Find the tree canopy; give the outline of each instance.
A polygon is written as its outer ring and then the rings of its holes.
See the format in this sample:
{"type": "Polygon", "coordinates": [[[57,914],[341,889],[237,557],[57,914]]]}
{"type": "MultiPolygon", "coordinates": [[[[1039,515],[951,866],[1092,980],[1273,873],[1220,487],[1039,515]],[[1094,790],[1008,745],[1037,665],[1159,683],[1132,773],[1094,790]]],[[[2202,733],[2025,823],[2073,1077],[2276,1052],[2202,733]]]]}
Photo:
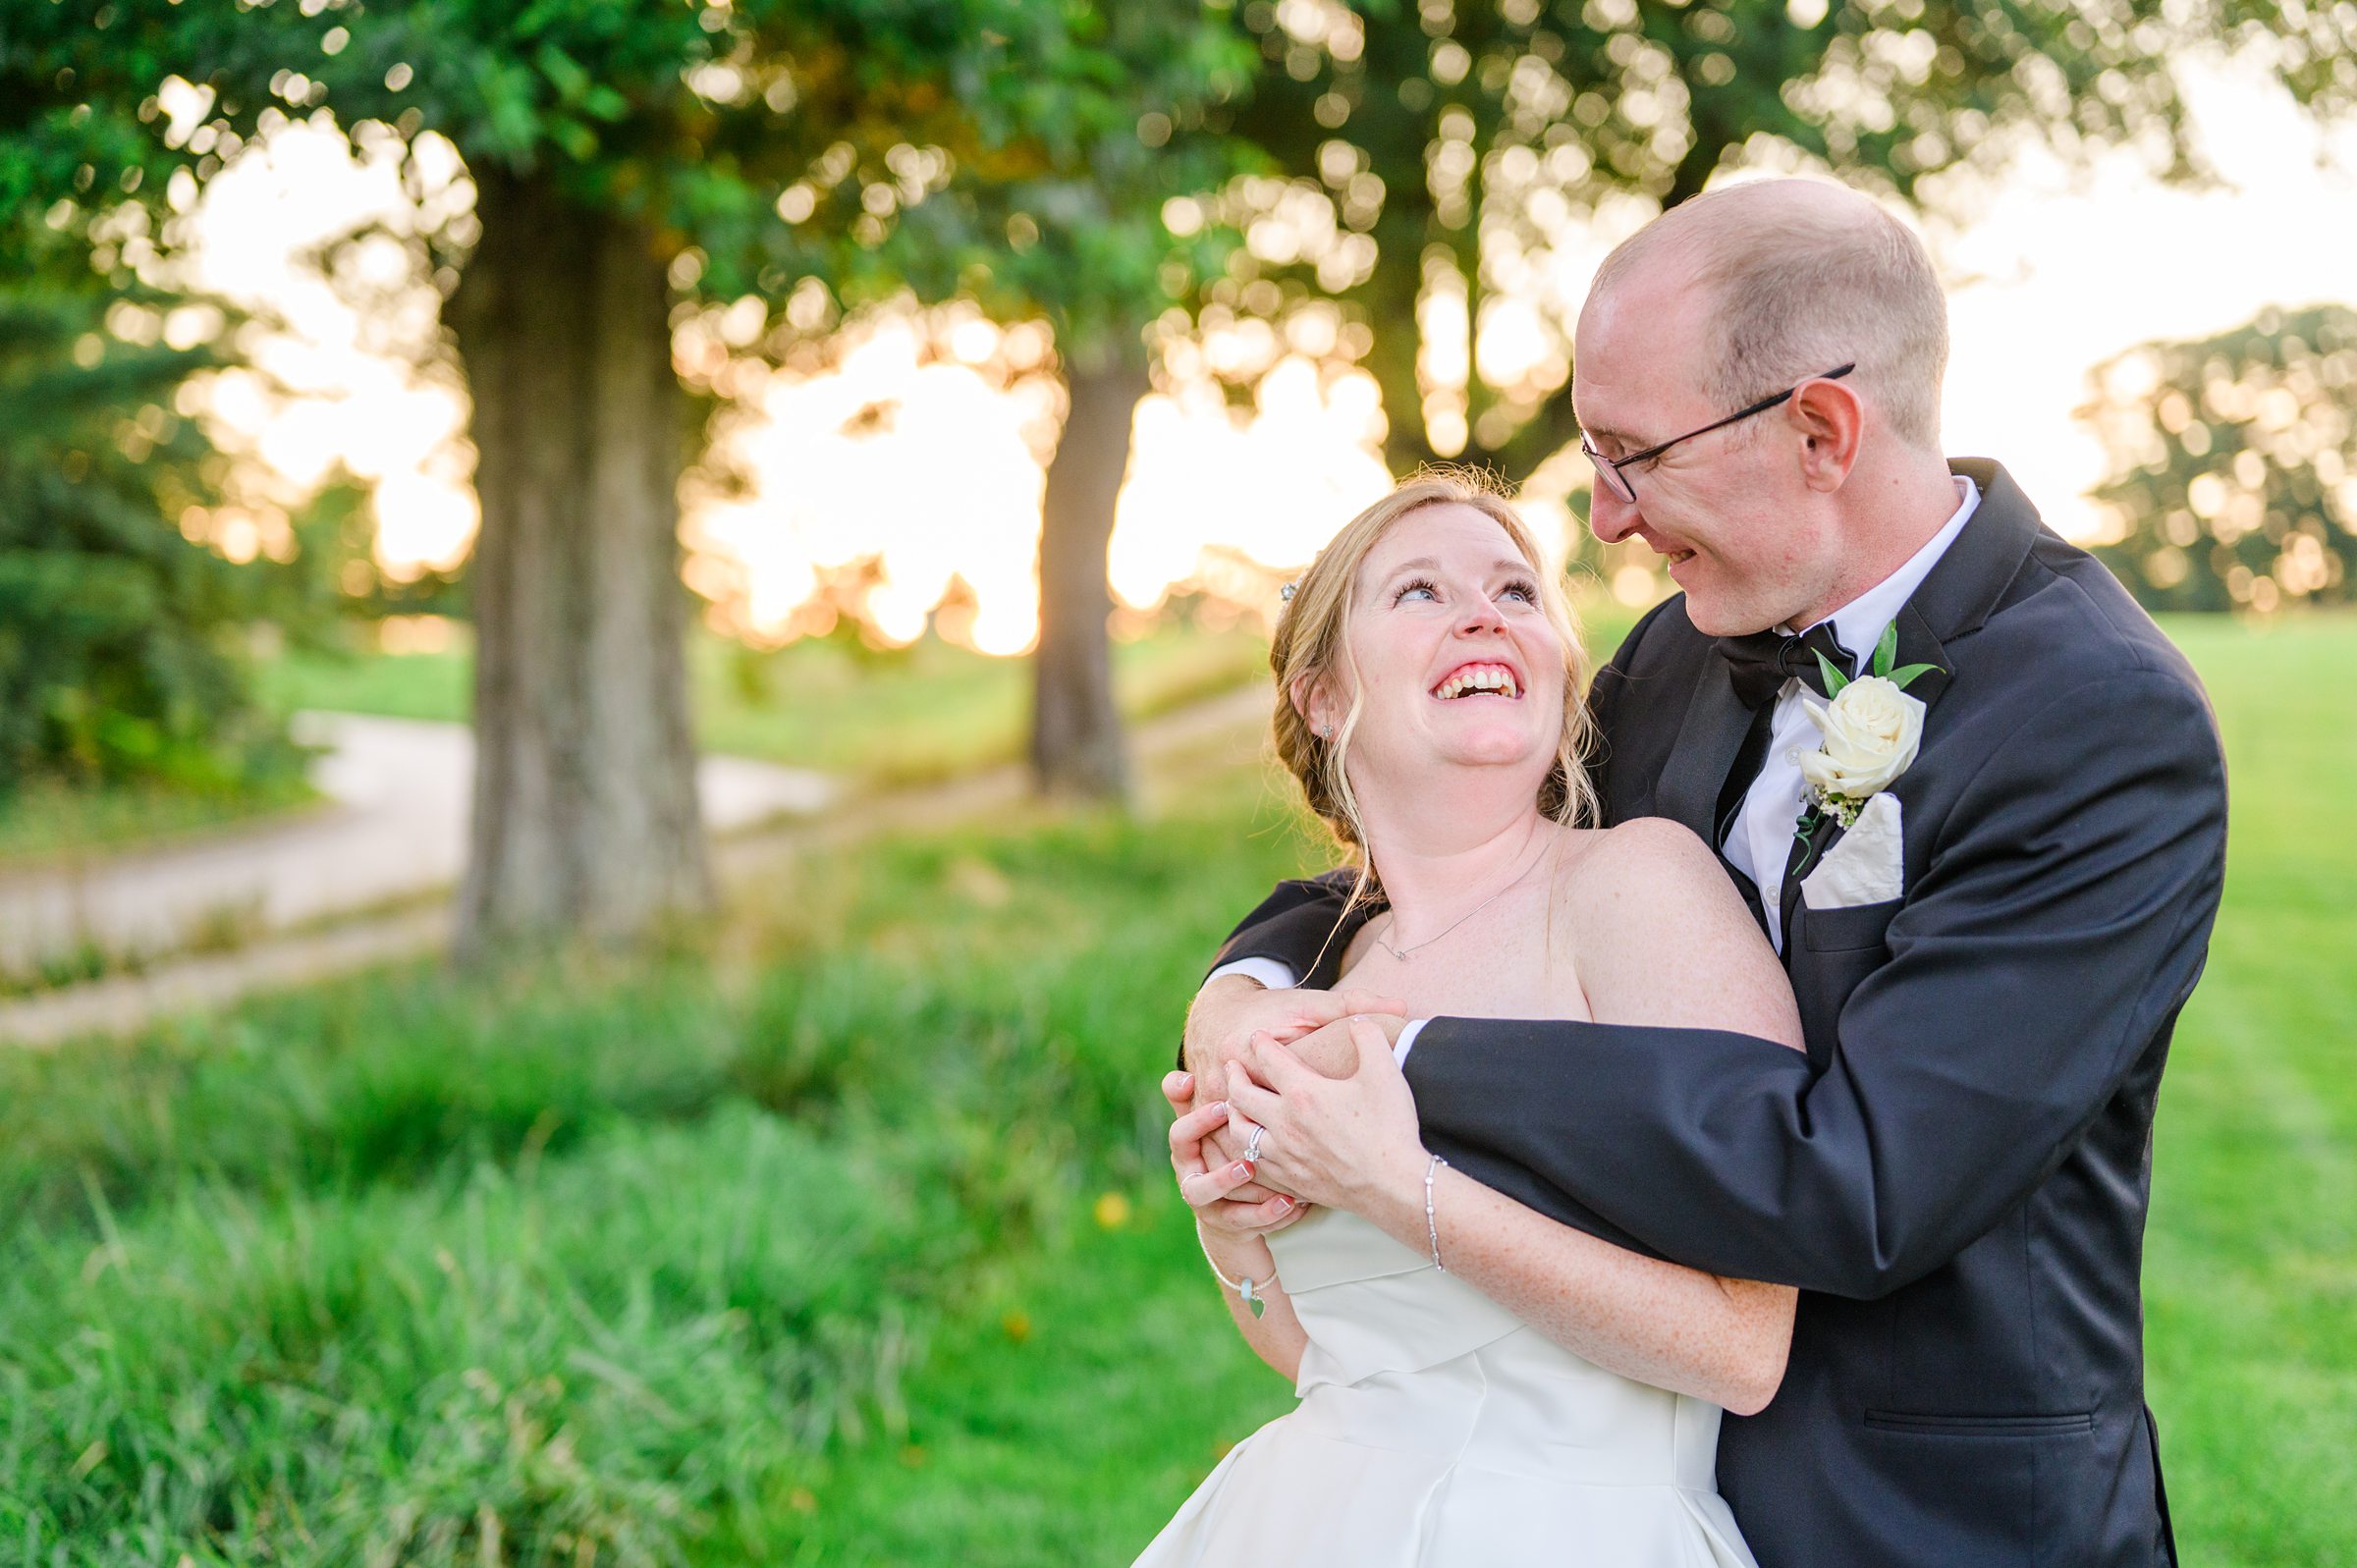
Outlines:
{"type": "Polygon", "coordinates": [[[2329,305],[2295,311],[2272,308],[2239,328],[2200,341],[2146,344],[2105,362],[2089,374],[2095,397],[2080,412],[2105,443],[2110,472],[2095,494],[2123,531],[2099,553],[2147,605],[2161,609],[2273,611],[2295,604],[2347,604],[2357,570],[2357,308],[2329,305]]]}
{"type": "Polygon", "coordinates": [[[223,493],[224,458],[176,405],[189,376],[216,362],[208,351],[127,342],[107,329],[99,302],[78,294],[16,291],[0,295],[0,791],[36,775],[87,784],[155,781],[196,788],[233,788],[297,765],[301,757],[251,700],[245,676],[247,623],[265,617],[301,627],[324,610],[341,560],[336,519],[314,511],[268,534],[223,493]]]}
{"type": "Polygon", "coordinates": [[[1632,0],[1250,0],[1239,13],[1265,62],[1238,129],[1273,155],[1289,178],[1260,183],[1232,214],[1253,240],[1223,295],[1239,307],[1265,279],[1298,297],[1338,294],[1366,328],[1364,364],[1382,387],[1394,471],[1437,459],[1484,461],[1518,483],[1574,438],[1567,385],[1577,300],[1550,271],[1551,254],[1617,197],[1671,204],[1697,192],[1721,166],[1823,167],[1919,203],[1940,195],[1934,177],[1967,164],[1992,170],[2029,143],[2075,156],[2101,144],[2136,146],[2165,174],[2200,171],[2173,63],[2188,50],[2252,45],[2297,101],[2322,114],[2357,105],[2357,12],[2298,4],[2096,0],[2065,6],[1874,0],[1703,0],[1651,6],[1632,0]]]}

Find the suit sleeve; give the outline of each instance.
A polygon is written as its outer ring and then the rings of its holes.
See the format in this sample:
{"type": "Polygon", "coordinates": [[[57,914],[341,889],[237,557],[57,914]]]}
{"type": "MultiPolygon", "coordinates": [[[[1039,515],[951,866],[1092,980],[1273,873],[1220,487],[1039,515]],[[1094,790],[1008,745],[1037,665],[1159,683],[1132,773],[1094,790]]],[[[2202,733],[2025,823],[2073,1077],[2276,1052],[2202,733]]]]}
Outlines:
{"type": "Polygon", "coordinates": [[[1235,927],[1215,956],[1210,969],[1246,957],[1271,958],[1288,965],[1298,978],[1310,975],[1342,917],[1355,874],[1343,869],[1314,878],[1283,882],[1235,927]]]}
{"type": "Polygon", "coordinates": [[[1801,1054],[1742,1034],[1441,1018],[1425,1028],[1405,1067],[1433,1146],[1461,1151],[1477,1171],[1511,1170],[1513,1195],[1570,1223],[1725,1275],[1774,1280],[1857,1299],[1886,1295],[1938,1267],[1990,1227],[2058,1166],[2191,992],[2202,965],[2222,881],[2226,787],[2215,726],[2198,688],[2165,672],[2108,675],[2053,699],[1995,748],[1955,803],[1923,875],[1888,927],[1889,957],[1847,999],[1831,1066],[1815,1077],[1801,1054]]]}

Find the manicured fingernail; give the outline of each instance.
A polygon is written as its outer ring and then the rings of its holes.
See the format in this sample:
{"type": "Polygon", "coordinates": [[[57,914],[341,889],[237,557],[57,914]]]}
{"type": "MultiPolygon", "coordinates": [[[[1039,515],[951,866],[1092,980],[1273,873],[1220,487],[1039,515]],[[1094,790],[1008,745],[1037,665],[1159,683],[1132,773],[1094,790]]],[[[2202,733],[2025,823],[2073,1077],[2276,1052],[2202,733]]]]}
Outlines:
{"type": "Polygon", "coordinates": [[[1281,1211],[1290,1211],[1294,1202],[1291,1198],[1281,1196],[1277,1201],[1281,1211]]]}
{"type": "Polygon", "coordinates": [[[1224,1114],[1227,1110],[1229,1104],[1225,1101],[1219,1101],[1211,1104],[1204,1108],[1207,1114],[1216,1113],[1224,1114]]]}
{"type": "Polygon", "coordinates": [[[1253,1166],[1248,1162],[1239,1161],[1231,1167],[1231,1174],[1242,1179],[1251,1177],[1253,1166]]]}

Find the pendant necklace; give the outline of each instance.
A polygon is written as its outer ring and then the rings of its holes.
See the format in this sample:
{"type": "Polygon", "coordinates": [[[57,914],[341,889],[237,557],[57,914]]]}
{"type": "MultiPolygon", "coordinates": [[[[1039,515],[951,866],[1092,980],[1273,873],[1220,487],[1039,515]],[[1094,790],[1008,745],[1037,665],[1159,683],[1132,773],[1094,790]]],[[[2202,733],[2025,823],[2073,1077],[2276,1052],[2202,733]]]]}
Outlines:
{"type": "Polygon", "coordinates": [[[1434,936],[1404,948],[1396,947],[1379,933],[1371,933],[1378,945],[1401,962],[1409,961],[1412,954],[1438,942],[1525,880],[1545,856],[1546,848],[1552,846],[1561,830],[1558,824],[1557,835],[1550,838],[1539,853],[1514,878],[1434,936]]]}

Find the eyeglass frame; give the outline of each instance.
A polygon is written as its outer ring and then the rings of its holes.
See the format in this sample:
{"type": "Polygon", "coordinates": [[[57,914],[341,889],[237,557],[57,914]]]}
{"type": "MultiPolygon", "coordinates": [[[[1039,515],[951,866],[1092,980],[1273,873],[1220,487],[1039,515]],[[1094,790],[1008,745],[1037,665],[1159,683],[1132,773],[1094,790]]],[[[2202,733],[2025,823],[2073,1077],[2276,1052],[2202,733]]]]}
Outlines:
{"type": "Polygon", "coordinates": [[[1728,426],[1785,403],[1812,381],[1840,379],[1857,368],[1855,360],[1824,373],[1806,378],[1791,387],[1749,406],[1726,417],[1621,459],[1606,458],[1595,450],[1584,430],[1580,442],[1581,451],[1601,475],[1608,469],[1612,475],[1609,488],[1624,504],[1636,505],[1634,485],[1621,470],[1626,466],[1654,459],[1688,440],[1728,426]]]}

